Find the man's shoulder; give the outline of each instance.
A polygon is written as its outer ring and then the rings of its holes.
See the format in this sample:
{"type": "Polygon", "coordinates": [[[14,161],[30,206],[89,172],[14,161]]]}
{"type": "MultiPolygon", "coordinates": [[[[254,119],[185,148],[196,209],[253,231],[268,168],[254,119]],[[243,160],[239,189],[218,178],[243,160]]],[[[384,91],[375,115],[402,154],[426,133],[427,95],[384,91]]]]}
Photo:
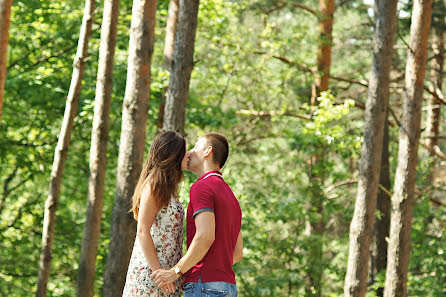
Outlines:
{"type": "Polygon", "coordinates": [[[199,180],[192,184],[191,189],[191,193],[197,191],[210,191],[213,189],[212,185],[213,184],[208,182],[210,181],[203,180],[199,180]]]}
{"type": "Polygon", "coordinates": [[[204,187],[212,187],[212,179],[210,178],[206,179],[202,179],[198,180],[193,184],[192,184],[191,188],[204,187]]]}

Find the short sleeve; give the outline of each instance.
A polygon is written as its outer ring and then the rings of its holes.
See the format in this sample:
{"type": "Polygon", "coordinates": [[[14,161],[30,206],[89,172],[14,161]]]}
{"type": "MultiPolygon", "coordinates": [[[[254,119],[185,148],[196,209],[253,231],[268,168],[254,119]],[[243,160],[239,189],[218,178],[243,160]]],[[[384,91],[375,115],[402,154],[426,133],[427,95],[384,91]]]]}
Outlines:
{"type": "Polygon", "coordinates": [[[215,197],[211,188],[204,183],[195,183],[191,188],[190,195],[190,201],[192,208],[193,213],[193,217],[202,212],[206,212],[207,211],[215,213],[215,197]]]}

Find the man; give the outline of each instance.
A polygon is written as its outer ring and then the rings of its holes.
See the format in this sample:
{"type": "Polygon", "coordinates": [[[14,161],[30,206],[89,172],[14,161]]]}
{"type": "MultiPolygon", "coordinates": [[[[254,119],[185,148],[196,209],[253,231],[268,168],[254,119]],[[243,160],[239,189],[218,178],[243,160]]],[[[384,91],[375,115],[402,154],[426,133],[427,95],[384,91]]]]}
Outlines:
{"type": "Polygon", "coordinates": [[[235,276],[232,265],[242,259],[243,240],[241,230],[241,210],[238,202],[230,188],[225,182],[220,172],[227,159],[229,151],[228,142],[222,134],[210,133],[200,137],[191,151],[189,160],[188,169],[196,174],[198,180],[192,185],[190,193],[190,201],[187,211],[187,252],[172,269],[160,269],[150,274],[157,286],[161,287],[174,281],[184,274],[184,289],[185,297],[195,297],[208,296],[213,293],[219,296],[226,296],[233,297],[237,296],[235,276]]]}

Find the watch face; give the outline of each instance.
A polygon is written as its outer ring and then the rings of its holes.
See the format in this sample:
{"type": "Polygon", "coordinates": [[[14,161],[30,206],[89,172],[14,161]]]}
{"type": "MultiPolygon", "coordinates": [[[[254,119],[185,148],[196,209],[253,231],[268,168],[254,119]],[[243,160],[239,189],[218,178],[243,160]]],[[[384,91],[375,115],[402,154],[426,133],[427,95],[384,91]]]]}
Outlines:
{"type": "Polygon", "coordinates": [[[175,271],[176,274],[179,274],[181,272],[179,267],[177,266],[176,266],[174,271],[175,271]]]}

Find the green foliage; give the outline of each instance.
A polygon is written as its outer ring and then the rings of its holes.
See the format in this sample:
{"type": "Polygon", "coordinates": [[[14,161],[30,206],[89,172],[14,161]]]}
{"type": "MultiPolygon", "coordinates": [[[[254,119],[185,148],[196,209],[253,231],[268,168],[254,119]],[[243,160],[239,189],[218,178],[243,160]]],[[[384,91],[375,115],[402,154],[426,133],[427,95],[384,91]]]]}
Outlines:
{"type": "MultiPolygon", "coordinates": [[[[314,77],[310,70],[316,65],[317,39],[317,19],[311,13],[289,5],[274,10],[278,2],[267,0],[254,1],[201,0],[195,50],[195,64],[191,82],[186,123],[188,148],[203,133],[214,131],[226,134],[230,143],[230,157],[223,171],[225,178],[239,199],[243,212],[244,258],[235,268],[240,296],[303,296],[309,270],[321,275],[322,296],[342,296],[348,252],[348,232],[353,211],[365,113],[357,107],[366,100],[368,90],[359,84],[336,79],[367,80],[371,67],[373,22],[368,4],[352,1],[337,4],[334,25],[330,91],[321,94],[316,107],[309,104],[314,77]],[[307,233],[308,224],[322,222],[324,231],[320,234],[307,233]],[[322,257],[315,260],[314,247],[322,247],[322,257]],[[317,260],[318,267],[310,266],[317,260]],[[311,161],[316,156],[320,162],[311,161]]],[[[36,289],[44,206],[55,148],[65,105],[85,1],[14,0],[12,12],[8,58],[8,72],[0,137],[0,296],[32,296],[36,289]]],[[[48,296],[74,296],[85,213],[89,170],[88,166],[103,0],[98,5],[92,34],[81,99],[66,164],[58,212],[48,296]]],[[[446,275],[444,207],[432,207],[427,177],[432,167],[431,159],[421,154],[417,180],[418,197],[414,212],[411,261],[408,287],[411,296],[440,296],[445,294],[443,283],[446,275]]],[[[114,81],[108,150],[104,208],[95,282],[95,294],[100,297],[108,246],[111,215],[115,193],[116,170],[121,124],[121,111],[125,88],[132,0],[121,2],[114,70],[114,81]]],[[[160,106],[170,75],[163,68],[163,50],[168,0],[158,1],[147,130],[147,150],[155,135],[160,106]]],[[[401,6],[400,37],[393,61],[394,78],[403,74],[407,50],[402,39],[408,40],[407,23],[411,3],[401,6]]],[[[390,127],[391,174],[396,170],[398,127],[390,127]]],[[[189,188],[196,176],[187,172],[180,193],[180,200],[187,206],[189,188]]],[[[374,296],[376,289],[384,284],[384,275],[378,275],[375,283],[371,285],[369,296],[374,296]]],[[[391,99],[392,107],[399,113],[401,95],[394,92],[391,99]]],[[[312,0],[301,3],[316,8],[318,3],[312,0]]]]}
{"type": "Polygon", "coordinates": [[[416,206],[414,209],[414,217],[412,222],[411,255],[409,269],[410,271],[408,283],[408,288],[410,295],[417,296],[442,296],[446,294],[446,289],[442,281],[446,276],[446,259],[444,255],[446,244],[446,227],[445,223],[446,217],[446,212],[445,207],[431,202],[430,199],[438,194],[437,190],[430,188],[432,185],[429,179],[432,169],[432,158],[427,158],[419,162],[417,173],[417,180],[429,190],[416,196],[416,206]]]}

